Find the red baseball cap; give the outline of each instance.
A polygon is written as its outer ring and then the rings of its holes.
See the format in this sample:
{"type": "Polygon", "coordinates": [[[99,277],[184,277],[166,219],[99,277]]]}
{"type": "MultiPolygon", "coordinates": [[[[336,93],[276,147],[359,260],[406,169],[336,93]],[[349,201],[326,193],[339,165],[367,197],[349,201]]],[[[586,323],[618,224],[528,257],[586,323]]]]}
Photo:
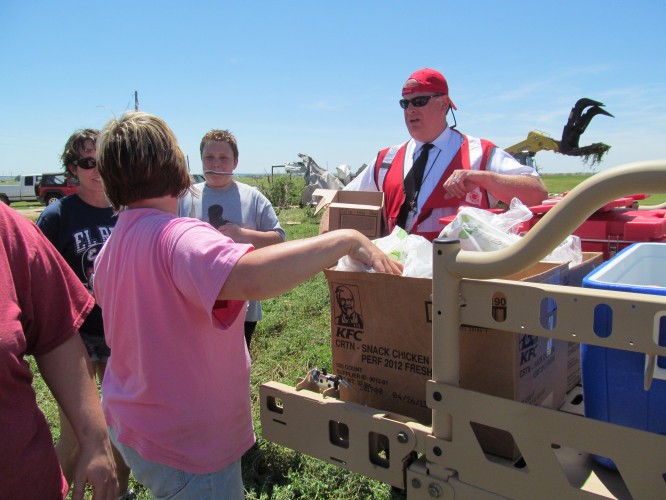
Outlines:
{"type": "MultiPolygon", "coordinates": [[[[448,95],[448,85],[444,76],[437,71],[429,68],[425,68],[417,71],[410,75],[403,87],[401,95],[406,96],[418,92],[431,92],[448,95]]],[[[457,110],[457,108],[449,96],[449,101],[453,109],[457,110]]]]}

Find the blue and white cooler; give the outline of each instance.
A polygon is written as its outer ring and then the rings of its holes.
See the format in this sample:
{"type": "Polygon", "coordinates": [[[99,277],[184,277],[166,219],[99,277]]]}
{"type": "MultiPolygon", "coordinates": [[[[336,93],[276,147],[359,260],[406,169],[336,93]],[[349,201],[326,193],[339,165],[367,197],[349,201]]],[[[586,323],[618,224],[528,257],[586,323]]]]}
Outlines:
{"type": "MultiPolygon", "coordinates": [[[[581,366],[585,416],[660,434],[666,434],[666,357],[658,355],[656,363],[650,363],[645,354],[589,345],[581,345],[581,366]],[[644,389],[646,370],[653,370],[653,378],[649,390],[644,389]]],[[[594,270],[583,279],[583,287],[590,288],[659,295],[666,295],[666,243],[634,243],[594,270]]],[[[612,327],[612,311],[597,307],[594,318],[595,333],[601,337],[610,336],[612,327]]],[[[656,341],[661,346],[666,346],[666,314],[655,320],[659,325],[656,341]]],[[[597,461],[609,467],[616,468],[611,459],[596,456],[597,461]]]]}

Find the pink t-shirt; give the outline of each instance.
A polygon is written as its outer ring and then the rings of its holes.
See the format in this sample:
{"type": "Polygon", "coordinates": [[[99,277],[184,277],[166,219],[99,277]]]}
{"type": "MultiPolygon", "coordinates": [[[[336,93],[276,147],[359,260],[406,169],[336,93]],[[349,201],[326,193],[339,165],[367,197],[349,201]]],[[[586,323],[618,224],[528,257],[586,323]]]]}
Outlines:
{"type": "Polygon", "coordinates": [[[237,262],[253,246],[234,243],[207,224],[193,219],[180,218],[156,209],[134,209],[121,212],[113,233],[95,261],[94,291],[103,312],[106,340],[112,351],[103,382],[103,405],[107,422],[116,432],[119,441],[134,448],[143,458],[194,473],[206,473],[219,470],[239,459],[254,442],[249,395],[249,360],[244,337],[245,301],[216,302],[217,294],[237,262]]]}

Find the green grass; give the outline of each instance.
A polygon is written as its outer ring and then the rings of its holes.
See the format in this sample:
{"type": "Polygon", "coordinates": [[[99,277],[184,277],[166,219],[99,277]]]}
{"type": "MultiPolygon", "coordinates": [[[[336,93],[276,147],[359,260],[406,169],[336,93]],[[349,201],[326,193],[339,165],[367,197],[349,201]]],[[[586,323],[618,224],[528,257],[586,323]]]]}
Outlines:
{"type": "MultiPolygon", "coordinates": [[[[297,377],[304,376],[312,367],[331,368],[329,299],[327,285],[323,273],[278,298],[263,301],[264,319],[260,321],[254,336],[251,351],[253,362],[251,374],[251,393],[254,425],[259,439],[259,449],[249,451],[243,459],[243,473],[247,499],[285,499],[305,498],[322,499],[375,498],[380,499],[403,498],[387,485],[344,470],[262,439],[259,414],[258,391],[261,384],[270,381],[276,381],[295,386],[297,377]]],[[[277,208],[280,220],[290,240],[317,235],[319,226],[319,216],[314,217],[312,208],[298,208],[302,179],[296,179],[271,184],[283,200],[277,208]]],[[[34,383],[38,396],[38,401],[47,418],[55,439],[58,435],[58,417],[56,404],[37,372],[34,383]]],[[[543,178],[550,193],[562,193],[570,190],[588,176],[574,175],[550,175],[543,178]]],[[[243,182],[259,186],[263,190],[268,183],[266,178],[241,178],[243,182]]],[[[150,498],[149,493],[139,484],[132,480],[131,486],[143,500],[150,498]]],[[[658,197],[651,197],[650,204],[659,204],[658,197]]]]}
{"type": "MultiPolygon", "coordinates": [[[[562,194],[569,191],[582,182],[592,176],[592,174],[553,174],[549,175],[541,175],[546,185],[549,194],[562,194]]],[[[640,203],[640,205],[648,206],[657,205],[666,202],[666,194],[652,194],[640,203]]],[[[640,194],[638,193],[630,193],[633,194],[640,194]]]]}
{"type": "Polygon", "coordinates": [[[573,174],[563,174],[559,175],[541,175],[546,185],[549,194],[561,194],[570,190],[584,180],[592,176],[591,175],[573,174]]]}

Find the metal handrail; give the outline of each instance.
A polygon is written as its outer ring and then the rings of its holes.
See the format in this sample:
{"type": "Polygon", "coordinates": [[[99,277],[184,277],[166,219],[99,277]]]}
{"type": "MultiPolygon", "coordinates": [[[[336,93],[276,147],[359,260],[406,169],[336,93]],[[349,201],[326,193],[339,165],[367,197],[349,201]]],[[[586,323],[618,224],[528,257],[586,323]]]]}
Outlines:
{"type": "MultiPolygon", "coordinates": [[[[463,278],[487,279],[498,278],[517,273],[539,261],[547,255],[562,241],[572,233],[592,214],[601,206],[628,193],[643,192],[655,192],[666,193],[666,159],[631,163],[607,170],[587,179],[573,189],[557,204],[520,240],[504,249],[488,252],[461,251],[459,240],[435,239],[433,247],[433,303],[442,307],[434,312],[433,325],[433,380],[458,387],[460,368],[460,341],[458,333],[460,322],[460,283],[463,278]]],[[[451,417],[445,415],[440,418],[433,418],[433,433],[448,440],[451,436],[451,417]]]]}

